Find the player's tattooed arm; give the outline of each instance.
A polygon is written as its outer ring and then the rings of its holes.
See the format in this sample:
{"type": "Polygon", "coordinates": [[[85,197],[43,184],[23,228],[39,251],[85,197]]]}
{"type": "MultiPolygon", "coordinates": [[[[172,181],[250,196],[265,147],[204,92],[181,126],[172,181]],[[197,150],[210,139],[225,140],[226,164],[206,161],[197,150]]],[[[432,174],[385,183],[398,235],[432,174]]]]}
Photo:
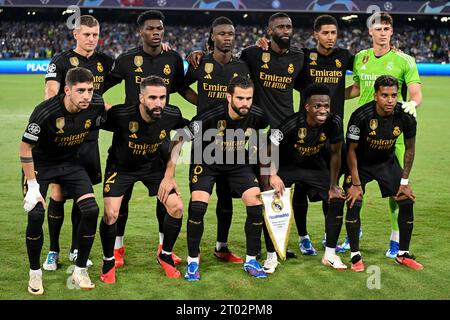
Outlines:
{"type": "Polygon", "coordinates": [[[25,142],[21,142],[20,145],[19,155],[24,174],[27,180],[31,180],[36,178],[35,174],[33,158],[32,154],[32,150],[33,146],[25,142]]]}
{"type": "Polygon", "coordinates": [[[24,157],[20,156],[20,159],[21,163],[29,163],[33,162],[33,158],[31,157],[24,157]]]}
{"type": "Polygon", "coordinates": [[[405,145],[404,166],[402,178],[404,179],[408,179],[413,163],[415,155],[415,135],[414,137],[407,139],[404,140],[405,145]]]}
{"type": "Polygon", "coordinates": [[[409,199],[415,201],[416,197],[411,188],[408,182],[408,178],[411,170],[415,154],[415,136],[405,140],[405,146],[404,167],[402,177],[398,191],[394,198],[398,201],[409,199]]]}

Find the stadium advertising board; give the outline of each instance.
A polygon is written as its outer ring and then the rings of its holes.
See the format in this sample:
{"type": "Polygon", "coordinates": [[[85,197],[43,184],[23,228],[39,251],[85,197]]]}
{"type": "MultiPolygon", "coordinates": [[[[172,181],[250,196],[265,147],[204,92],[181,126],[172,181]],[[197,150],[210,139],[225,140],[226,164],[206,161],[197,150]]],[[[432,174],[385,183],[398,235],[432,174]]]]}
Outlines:
{"type": "MultiPolygon", "coordinates": [[[[50,60],[0,60],[0,74],[41,74],[46,72],[50,60]]],[[[450,76],[450,64],[424,63],[417,63],[420,75],[429,75],[450,76]]],[[[187,64],[185,61],[185,68],[187,64]]]]}

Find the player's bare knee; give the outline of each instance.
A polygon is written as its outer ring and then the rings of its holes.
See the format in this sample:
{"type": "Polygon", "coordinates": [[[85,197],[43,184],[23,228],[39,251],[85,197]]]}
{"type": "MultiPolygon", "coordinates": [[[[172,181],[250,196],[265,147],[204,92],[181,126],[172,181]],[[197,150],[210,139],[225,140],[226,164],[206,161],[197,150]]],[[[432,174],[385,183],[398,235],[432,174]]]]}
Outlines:
{"type": "Polygon", "coordinates": [[[242,198],[243,201],[246,206],[255,206],[262,205],[261,197],[261,193],[259,188],[252,188],[250,189],[249,189],[243,193],[242,198]]]}
{"type": "Polygon", "coordinates": [[[121,206],[117,207],[110,205],[106,205],[105,203],[104,210],[104,222],[108,225],[110,225],[117,221],[119,215],[120,207],[121,206]]]}
{"type": "Polygon", "coordinates": [[[168,214],[174,218],[178,219],[182,217],[184,208],[183,203],[181,200],[170,204],[171,205],[166,206],[166,207],[168,214]]]}
{"type": "Polygon", "coordinates": [[[103,220],[107,225],[111,225],[115,223],[117,221],[119,212],[118,211],[112,212],[107,213],[105,209],[103,220]]]}

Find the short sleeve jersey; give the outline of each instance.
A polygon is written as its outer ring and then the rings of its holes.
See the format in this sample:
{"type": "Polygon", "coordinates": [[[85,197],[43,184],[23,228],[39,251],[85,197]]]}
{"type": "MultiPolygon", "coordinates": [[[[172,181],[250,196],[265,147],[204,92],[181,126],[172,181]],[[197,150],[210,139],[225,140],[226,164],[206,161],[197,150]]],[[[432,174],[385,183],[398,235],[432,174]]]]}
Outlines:
{"type": "MultiPolygon", "coordinates": [[[[113,68],[109,76],[109,81],[113,83],[119,83],[125,79],[125,104],[128,105],[139,103],[140,84],[144,78],[153,75],[163,78],[169,93],[177,92],[182,86],[184,82],[184,68],[182,58],[177,52],[172,50],[168,51],[161,51],[161,53],[155,56],[150,55],[145,52],[142,47],[137,47],[122,54],[117,58],[113,68]]],[[[169,95],[166,100],[169,102],[169,95]]]]}
{"type": "Polygon", "coordinates": [[[106,77],[111,70],[114,62],[114,59],[103,53],[98,52],[94,52],[92,56],[88,58],[77,53],[73,50],[68,50],[54,56],[48,66],[45,78],[46,81],[53,80],[59,82],[60,86],[58,94],[64,93],[65,79],[67,73],[71,68],[78,67],[82,67],[91,71],[94,76],[94,91],[96,94],[103,95],[104,91],[104,86],[106,77]]]}
{"type": "Polygon", "coordinates": [[[347,143],[358,143],[356,150],[358,163],[364,163],[377,164],[382,163],[395,156],[395,144],[398,137],[403,133],[406,140],[415,136],[417,124],[415,118],[411,115],[404,112],[401,107],[401,103],[397,103],[391,116],[387,117],[382,117],[377,114],[374,100],[356,109],[350,118],[347,130],[347,143]]]}
{"type": "Polygon", "coordinates": [[[143,119],[140,112],[139,104],[131,105],[117,105],[112,107],[107,113],[107,120],[101,128],[113,132],[113,137],[112,144],[109,150],[108,162],[114,165],[121,170],[130,171],[149,168],[154,161],[157,161],[160,154],[159,150],[162,143],[170,134],[171,130],[182,128],[189,124],[189,121],[184,119],[178,107],[168,105],[164,108],[161,118],[156,121],[150,123],[143,119]]]}
{"type": "Polygon", "coordinates": [[[421,83],[416,63],[414,58],[402,52],[391,51],[380,57],[376,57],[372,48],[369,49],[363,50],[356,54],[353,69],[354,77],[353,75],[354,82],[359,84],[360,90],[360,95],[358,103],[359,106],[363,105],[373,100],[374,92],[374,83],[377,78],[382,75],[390,75],[396,78],[399,83],[398,97],[404,101],[406,101],[406,96],[404,86],[407,86],[412,83],[421,83]]]}
{"type": "Polygon", "coordinates": [[[280,165],[291,165],[300,166],[306,168],[323,168],[328,166],[323,155],[323,151],[327,143],[334,144],[343,142],[343,126],[342,119],[337,115],[331,113],[325,123],[317,127],[311,127],[307,124],[305,112],[297,112],[286,119],[278,129],[272,130],[270,139],[275,145],[279,146],[279,151],[280,165]]]}
{"type": "Polygon", "coordinates": [[[261,108],[253,105],[250,110],[249,114],[244,118],[240,120],[234,120],[230,118],[227,103],[216,107],[206,112],[199,114],[192,119],[189,127],[190,131],[190,138],[193,139],[192,147],[191,162],[197,164],[203,164],[215,168],[219,167],[238,168],[249,164],[249,151],[247,142],[251,141],[257,143],[258,130],[266,128],[268,125],[267,117],[261,108]]]}
{"type": "MultiPolygon", "coordinates": [[[[320,54],[316,48],[312,48],[310,49],[303,49],[305,56],[305,64],[296,84],[296,88],[298,88],[302,93],[306,87],[311,84],[322,84],[328,87],[330,91],[331,105],[331,113],[338,114],[342,119],[344,114],[346,70],[352,70],[353,67],[354,57],[348,50],[340,48],[335,48],[328,56],[320,54]]],[[[303,106],[305,102],[303,95],[302,97],[300,105],[303,106]]]]}
{"type": "Polygon", "coordinates": [[[241,59],[245,61],[249,66],[251,72],[251,76],[255,84],[255,88],[254,103],[264,110],[268,116],[271,126],[277,126],[288,116],[294,114],[293,99],[293,94],[294,84],[300,73],[303,67],[304,56],[302,51],[296,48],[292,47],[284,54],[279,54],[271,49],[265,51],[255,45],[242,50],[241,59]]]}
{"type": "Polygon", "coordinates": [[[197,81],[197,90],[198,98],[197,113],[199,114],[222,103],[226,102],[227,87],[232,78],[238,75],[250,77],[250,72],[246,63],[239,59],[232,57],[230,61],[223,65],[215,60],[211,54],[208,54],[203,57],[199,66],[195,68],[190,64],[186,76],[185,86],[189,86],[197,81]]]}
{"type": "Polygon", "coordinates": [[[88,108],[76,113],[70,113],[65,107],[63,101],[65,95],[61,94],[51,98],[43,102],[37,106],[30,117],[29,121],[22,138],[22,141],[33,145],[33,158],[36,168],[43,167],[55,167],[75,161],[78,149],[85,140],[87,135],[93,130],[97,130],[104,120],[104,102],[100,95],[95,94],[88,108]]]}

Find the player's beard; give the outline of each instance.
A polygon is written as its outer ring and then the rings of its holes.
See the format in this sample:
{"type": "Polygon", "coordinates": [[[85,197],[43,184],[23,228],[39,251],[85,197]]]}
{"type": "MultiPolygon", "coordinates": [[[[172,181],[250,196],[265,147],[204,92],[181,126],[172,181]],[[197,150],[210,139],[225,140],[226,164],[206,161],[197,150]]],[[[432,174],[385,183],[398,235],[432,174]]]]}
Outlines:
{"type": "Polygon", "coordinates": [[[287,49],[290,47],[292,36],[290,36],[288,40],[285,40],[283,39],[279,36],[275,34],[272,35],[272,40],[277,44],[280,49],[287,49]]]}
{"type": "Polygon", "coordinates": [[[156,121],[160,119],[162,115],[162,108],[156,108],[150,109],[146,107],[145,110],[148,116],[154,121],[156,121]],[[155,115],[155,111],[160,111],[159,115],[155,115]]]}
{"type": "Polygon", "coordinates": [[[232,108],[239,116],[243,118],[247,117],[250,111],[247,107],[247,113],[243,114],[245,113],[241,113],[240,109],[238,108],[233,104],[232,103],[232,108]]]}

